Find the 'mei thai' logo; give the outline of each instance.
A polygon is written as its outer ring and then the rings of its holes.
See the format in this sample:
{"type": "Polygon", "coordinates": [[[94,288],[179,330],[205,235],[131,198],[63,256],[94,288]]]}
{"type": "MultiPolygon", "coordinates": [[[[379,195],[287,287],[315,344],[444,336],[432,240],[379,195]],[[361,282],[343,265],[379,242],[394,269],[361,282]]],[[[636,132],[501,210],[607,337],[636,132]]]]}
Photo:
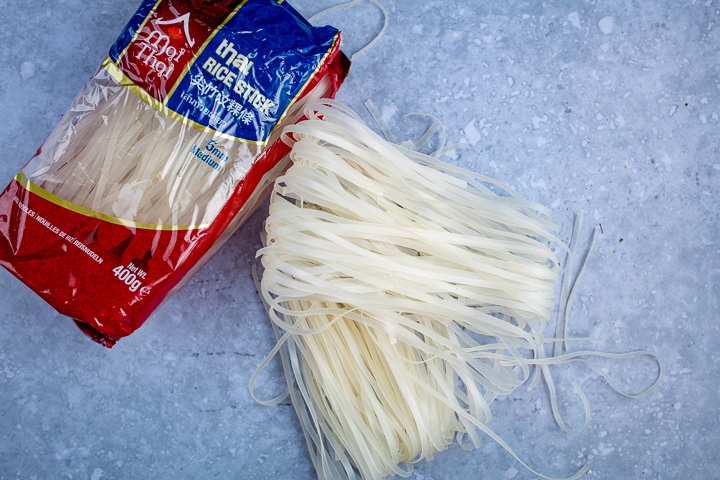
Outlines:
{"type": "Polygon", "coordinates": [[[159,77],[168,79],[175,69],[175,65],[187,51],[185,48],[178,49],[170,43],[174,40],[184,39],[190,47],[194,46],[195,41],[190,34],[190,14],[186,13],[179,17],[168,20],[158,19],[150,22],[153,29],[143,37],[138,38],[138,43],[140,50],[137,56],[140,61],[154,70],[159,77]],[[165,26],[167,33],[163,30],[165,26]]]}

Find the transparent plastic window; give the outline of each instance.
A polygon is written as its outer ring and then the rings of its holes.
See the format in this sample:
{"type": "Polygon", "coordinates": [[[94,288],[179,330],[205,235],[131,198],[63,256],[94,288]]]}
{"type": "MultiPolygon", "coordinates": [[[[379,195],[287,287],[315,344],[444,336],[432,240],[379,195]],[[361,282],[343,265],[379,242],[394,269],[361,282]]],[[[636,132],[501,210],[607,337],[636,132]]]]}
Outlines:
{"type": "Polygon", "coordinates": [[[61,121],[55,128],[37,156],[30,161],[22,171],[31,182],[52,194],[74,204],[101,214],[146,225],[190,227],[207,226],[217,215],[262,150],[261,144],[234,140],[209,129],[198,129],[166,115],[144,102],[128,89],[120,85],[103,69],[85,86],[61,121]]]}

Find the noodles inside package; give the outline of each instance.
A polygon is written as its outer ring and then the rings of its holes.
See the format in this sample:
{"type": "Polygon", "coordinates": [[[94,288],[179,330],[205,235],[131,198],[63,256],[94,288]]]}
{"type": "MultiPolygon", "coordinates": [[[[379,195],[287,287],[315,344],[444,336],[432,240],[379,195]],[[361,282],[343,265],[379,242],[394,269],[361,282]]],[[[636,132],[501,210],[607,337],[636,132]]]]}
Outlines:
{"type": "Polygon", "coordinates": [[[299,119],[307,100],[333,96],[349,70],[349,60],[340,52],[340,33],[332,27],[313,27],[286,2],[271,0],[240,0],[209,2],[197,0],[144,0],[95,75],[87,82],[51,135],[0,195],[0,263],[61,313],[72,318],[91,338],[109,347],[138,328],[163,301],[185,284],[250,214],[284,166],[282,160],[289,148],[279,138],[282,127],[299,119]]]}

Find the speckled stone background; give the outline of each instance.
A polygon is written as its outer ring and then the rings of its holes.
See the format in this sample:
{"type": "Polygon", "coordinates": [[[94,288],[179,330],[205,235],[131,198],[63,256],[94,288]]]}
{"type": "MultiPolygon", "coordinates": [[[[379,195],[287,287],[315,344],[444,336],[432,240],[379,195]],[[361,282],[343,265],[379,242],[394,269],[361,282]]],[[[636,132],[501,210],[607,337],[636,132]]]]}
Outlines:
{"type": "MultiPolygon", "coordinates": [[[[531,466],[549,475],[568,476],[587,462],[595,479],[720,479],[720,402],[717,384],[720,374],[720,204],[720,1],[622,0],[564,2],[514,1],[500,2],[383,0],[390,13],[390,27],[371,50],[359,54],[338,97],[371,121],[362,103],[371,98],[399,139],[417,138],[431,121],[412,112],[430,113],[445,122],[449,141],[471,145],[447,160],[507,182],[527,197],[551,207],[567,241],[575,212],[587,220],[579,238],[579,251],[586,251],[594,228],[602,226],[571,312],[571,335],[599,339],[570,346],[616,352],[647,348],[663,356],[668,371],[662,389],[638,401],[618,395],[593,371],[579,364],[555,367],[561,406],[573,427],[582,423],[582,410],[570,384],[576,380],[588,396],[593,417],[586,432],[570,437],[554,424],[545,387],[523,388],[493,404],[492,428],[531,466]]],[[[314,473],[295,414],[290,406],[261,407],[248,396],[248,377],[273,345],[273,336],[252,283],[250,272],[265,211],[261,208],[202,271],[138,331],[109,350],[95,344],[4,270],[0,271],[0,479],[312,479],[314,473]]],[[[132,0],[3,0],[0,10],[0,183],[7,184],[51,130],[84,82],[91,76],[138,3],[132,0]]],[[[489,438],[483,448],[467,452],[454,445],[431,462],[418,465],[411,479],[527,479],[536,478],[489,438]]],[[[347,52],[357,50],[377,32],[383,19],[369,1],[317,18],[345,30],[347,52]]],[[[655,363],[647,359],[601,362],[624,387],[638,392],[656,375],[655,363]]],[[[264,373],[258,393],[270,396],[282,389],[281,373],[275,364],[264,373]]],[[[333,0],[290,2],[308,16],[337,3],[333,0]]]]}

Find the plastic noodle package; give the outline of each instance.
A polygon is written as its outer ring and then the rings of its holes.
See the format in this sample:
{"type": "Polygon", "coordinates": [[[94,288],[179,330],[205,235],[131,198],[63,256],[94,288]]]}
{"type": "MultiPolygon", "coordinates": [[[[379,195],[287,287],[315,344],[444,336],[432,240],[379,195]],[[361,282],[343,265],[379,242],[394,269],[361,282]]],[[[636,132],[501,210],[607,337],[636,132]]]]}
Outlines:
{"type": "Polygon", "coordinates": [[[332,27],[313,27],[285,1],[257,0],[207,2],[196,0],[144,0],[93,77],[87,82],[45,142],[0,195],[0,263],[59,311],[75,320],[84,332],[107,347],[136,330],[163,301],[187,282],[252,211],[280,171],[288,147],[278,139],[282,127],[297,120],[307,99],[333,96],[347,74],[350,62],[340,51],[340,32],[332,27]]]}

